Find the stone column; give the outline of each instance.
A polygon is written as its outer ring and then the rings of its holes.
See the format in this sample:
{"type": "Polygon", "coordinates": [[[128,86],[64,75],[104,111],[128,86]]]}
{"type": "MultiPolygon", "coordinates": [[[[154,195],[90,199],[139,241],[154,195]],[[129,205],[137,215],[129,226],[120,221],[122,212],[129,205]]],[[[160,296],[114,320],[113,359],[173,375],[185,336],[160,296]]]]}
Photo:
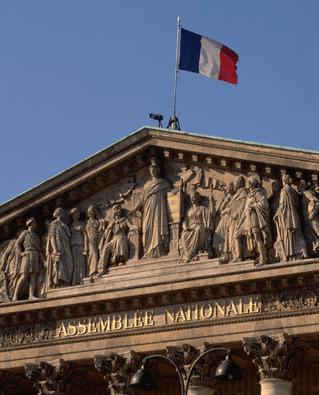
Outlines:
{"type": "Polygon", "coordinates": [[[23,373],[19,373],[12,371],[0,370],[0,395],[4,395],[14,393],[18,394],[21,393],[25,393],[28,389],[32,390],[33,385],[26,377],[23,373]]]}
{"type": "Polygon", "coordinates": [[[291,395],[292,389],[292,380],[299,363],[306,355],[309,348],[308,344],[297,337],[289,336],[286,332],[279,335],[271,337],[266,336],[247,338],[243,338],[243,346],[247,354],[253,357],[252,362],[256,365],[260,377],[261,395],[291,395]]]}
{"type": "Polygon", "coordinates": [[[291,395],[292,386],[292,382],[287,380],[275,379],[265,379],[260,381],[261,389],[261,395],[291,395]]]}
{"type": "Polygon", "coordinates": [[[122,355],[119,355],[115,353],[104,355],[98,355],[94,356],[95,367],[105,380],[112,395],[133,395],[135,392],[129,386],[131,378],[140,368],[142,363],[143,355],[132,350],[122,355]]]}
{"type": "Polygon", "coordinates": [[[193,386],[189,388],[188,393],[187,395],[214,395],[215,391],[215,390],[210,388],[198,386],[193,386]]]}

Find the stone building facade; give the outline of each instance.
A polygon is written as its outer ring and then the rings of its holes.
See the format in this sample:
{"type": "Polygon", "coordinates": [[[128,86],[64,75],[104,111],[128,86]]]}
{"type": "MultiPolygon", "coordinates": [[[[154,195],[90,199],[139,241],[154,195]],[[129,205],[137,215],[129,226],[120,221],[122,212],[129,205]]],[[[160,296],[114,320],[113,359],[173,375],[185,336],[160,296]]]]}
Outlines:
{"type": "Polygon", "coordinates": [[[223,347],[230,348],[234,359],[243,371],[243,380],[220,383],[213,379],[215,370],[226,354],[220,349],[201,359],[190,380],[189,394],[280,395],[319,395],[319,189],[318,185],[319,153],[193,134],[167,129],[145,127],[51,179],[0,206],[0,394],[91,395],[131,395],[144,393],[129,387],[130,380],[146,356],[159,355],[166,358],[154,358],[151,368],[158,381],[158,388],[148,393],[173,395],[181,393],[181,384],[172,362],[177,366],[184,381],[194,361],[207,350],[223,347]]]}

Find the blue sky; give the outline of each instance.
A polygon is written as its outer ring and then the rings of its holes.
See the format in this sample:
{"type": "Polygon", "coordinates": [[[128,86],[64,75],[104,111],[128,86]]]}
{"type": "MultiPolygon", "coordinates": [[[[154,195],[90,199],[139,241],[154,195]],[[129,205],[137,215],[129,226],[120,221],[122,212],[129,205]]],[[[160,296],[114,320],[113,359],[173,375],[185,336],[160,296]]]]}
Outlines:
{"type": "Polygon", "coordinates": [[[0,204],[20,194],[146,125],[158,126],[147,114],[151,112],[164,114],[164,127],[173,113],[177,17],[180,13],[182,27],[223,43],[238,53],[238,85],[213,80],[181,70],[178,74],[176,114],[179,118],[182,130],[188,132],[319,151],[319,80],[318,76],[319,54],[319,0],[313,0],[167,0],[0,0],[0,125],[1,141],[0,204]]]}

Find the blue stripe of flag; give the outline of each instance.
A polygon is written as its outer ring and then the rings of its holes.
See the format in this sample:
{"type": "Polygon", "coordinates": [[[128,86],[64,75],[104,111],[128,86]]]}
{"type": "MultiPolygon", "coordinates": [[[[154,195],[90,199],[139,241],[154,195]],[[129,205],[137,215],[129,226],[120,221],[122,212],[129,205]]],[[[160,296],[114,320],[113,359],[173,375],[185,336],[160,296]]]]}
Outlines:
{"type": "Polygon", "coordinates": [[[202,36],[182,28],[181,31],[180,56],[179,65],[179,69],[192,72],[199,73],[199,63],[201,47],[201,40],[202,36]]]}

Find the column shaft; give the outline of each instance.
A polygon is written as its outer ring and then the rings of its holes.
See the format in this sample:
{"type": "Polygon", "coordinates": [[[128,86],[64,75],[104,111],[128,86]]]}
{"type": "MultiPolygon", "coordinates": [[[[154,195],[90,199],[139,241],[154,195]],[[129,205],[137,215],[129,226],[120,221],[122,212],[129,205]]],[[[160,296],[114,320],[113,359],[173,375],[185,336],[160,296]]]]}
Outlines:
{"type": "Polygon", "coordinates": [[[188,395],[214,395],[215,391],[215,390],[210,388],[199,386],[191,386],[193,387],[189,387],[188,391],[188,395]]]}
{"type": "Polygon", "coordinates": [[[291,395],[292,387],[292,382],[287,380],[275,379],[264,379],[260,381],[261,389],[261,395],[291,395]]]}

